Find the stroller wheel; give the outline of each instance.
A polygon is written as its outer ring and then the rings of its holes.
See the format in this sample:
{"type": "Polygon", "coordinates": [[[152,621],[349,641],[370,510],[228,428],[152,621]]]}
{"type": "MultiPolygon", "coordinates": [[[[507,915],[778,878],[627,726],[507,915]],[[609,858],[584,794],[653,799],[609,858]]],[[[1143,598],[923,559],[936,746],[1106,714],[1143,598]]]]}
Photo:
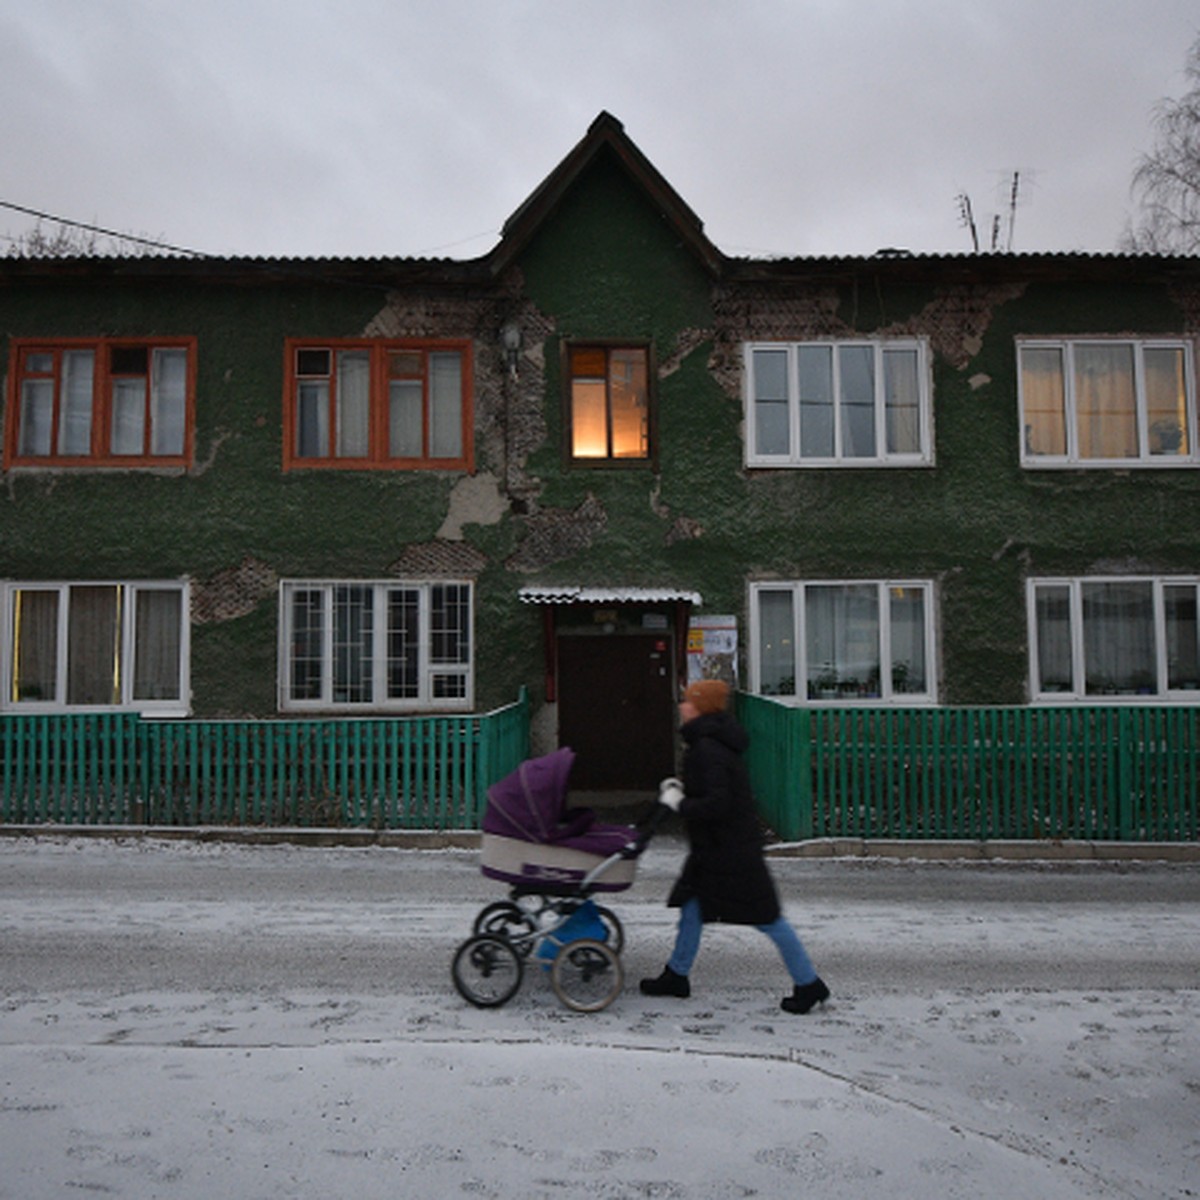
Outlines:
{"type": "Polygon", "coordinates": [[[623,970],[618,955],[607,943],[588,939],[582,939],[567,943],[555,957],[551,972],[551,983],[555,993],[563,1004],[576,1011],[593,1012],[606,1008],[619,994],[623,986],[623,970]]]}
{"type": "Polygon", "coordinates": [[[536,938],[537,923],[531,914],[512,901],[499,901],[488,905],[480,911],[474,922],[473,931],[477,934],[487,933],[504,938],[512,942],[515,948],[522,957],[528,957],[536,938]]]}
{"type": "Polygon", "coordinates": [[[520,987],[523,975],[523,960],[506,938],[490,934],[480,934],[467,939],[457,950],[452,963],[452,976],[457,991],[470,1004],[482,1008],[497,1007],[506,1003],[520,987]]]}

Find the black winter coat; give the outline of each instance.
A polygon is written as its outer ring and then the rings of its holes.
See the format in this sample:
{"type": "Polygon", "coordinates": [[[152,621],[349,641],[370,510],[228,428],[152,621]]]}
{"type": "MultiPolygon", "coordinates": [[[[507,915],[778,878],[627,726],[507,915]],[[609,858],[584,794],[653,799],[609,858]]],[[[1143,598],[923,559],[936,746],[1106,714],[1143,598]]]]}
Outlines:
{"type": "Polygon", "coordinates": [[[753,925],[770,924],[781,914],[779,899],[764,858],[763,839],[743,758],[750,739],[731,713],[721,712],[699,715],[680,729],[686,746],[681,770],[685,796],[678,811],[684,819],[690,850],[682,872],[669,897],[668,904],[677,908],[694,896],[699,899],[704,920],[753,925]]]}

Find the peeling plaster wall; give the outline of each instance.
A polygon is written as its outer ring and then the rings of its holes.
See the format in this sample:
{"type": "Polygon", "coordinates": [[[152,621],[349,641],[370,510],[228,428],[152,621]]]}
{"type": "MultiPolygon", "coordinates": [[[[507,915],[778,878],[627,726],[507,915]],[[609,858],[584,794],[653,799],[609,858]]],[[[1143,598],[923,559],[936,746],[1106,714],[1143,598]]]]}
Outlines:
{"type": "MultiPolygon", "coordinates": [[[[194,709],[202,716],[274,715],[279,580],[293,578],[468,578],[476,587],[476,698],[480,710],[509,702],[524,684],[539,702],[542,688],[541,616],[516,598],[524,582],[672,586],[701,592],[705,611],[738,613],[746,645],[746,582],[761,579],[931,578],[938,586],[942,701],[1022,704],[1026,699],[1025,582],[1032,575],[1118,570],[1200,574],[1200,471],[1026,471],[1020,468],[1014,339],[1020,335],[1200,333],[1200,288],[1019,279],[996,285],[934,285],[862,268],[814,281],[713,280],[641,195],[602,162],[558,208],[513,267],[490,285],[382,290],[321,284],[170,288],[131,283],[0,290],[0,325],[13,336],[179,333],[198,337],[196,465],[190,472],[8,472],[0,502],[0,564],[7,579],[191,578],[194,709]],[[280,446],[284,338],[469,336],[474,356],[475,472],[282,471],[280,446]],[[936,466],[925,469],[746,470],[743,454],[743,342],[855,335],[926,336],[931,345],[936,466]],[[657,355],[658,467],[575,467],[564,463],[562,347],[569,338],[649,338],[657,355]],[[499,331],[510,321],[522,331],[515,372],[500,347],[499,331]]],[[[552,715],[537,707],[537,729],[552,725],[552,715]]]]}

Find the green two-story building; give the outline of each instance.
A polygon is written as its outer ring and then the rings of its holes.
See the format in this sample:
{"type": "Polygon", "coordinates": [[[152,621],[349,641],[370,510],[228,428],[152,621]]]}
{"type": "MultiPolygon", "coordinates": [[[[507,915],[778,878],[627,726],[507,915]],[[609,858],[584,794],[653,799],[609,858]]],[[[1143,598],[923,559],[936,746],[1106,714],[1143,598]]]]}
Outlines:
{"type": "Polygon", "coordinates": [[[803,707],[1200,703],[1200,450],[1197,446],[1196,339],[1200,329],[1200,263],[1196,259],[1087,254],[877,255],[766,260],[728,257],[612,116],[602,114],[479,259],[167,257],[0,258],[0,368],[5,380],[3,492],[0,496],[0,714],[133,711],[149,716],[271,718],[485,712],[529,692],[535,749],[574,746],[577,788],[649,788],[674,765],[674,698],[688,671],[735,671],[739,687],[803,707]]]}

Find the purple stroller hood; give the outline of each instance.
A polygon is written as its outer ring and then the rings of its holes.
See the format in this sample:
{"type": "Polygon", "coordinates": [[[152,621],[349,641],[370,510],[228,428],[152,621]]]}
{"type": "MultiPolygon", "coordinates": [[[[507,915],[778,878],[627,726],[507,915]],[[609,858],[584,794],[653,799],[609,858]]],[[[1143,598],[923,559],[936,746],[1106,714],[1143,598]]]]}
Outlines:
{"type": "Polygon", "coordinates": [[[563,747],[547,755],[526,760],[513,772],[488,788],[488,801],[482,823],[483,832],[537,844],[568,844],[574,848],[599,854],[609,854],[626,842],[630,831],[623,827],[596,825],[594,812],[588,808],[566,812],[567,782],[575,757],[574,750],[563,747]]]}

